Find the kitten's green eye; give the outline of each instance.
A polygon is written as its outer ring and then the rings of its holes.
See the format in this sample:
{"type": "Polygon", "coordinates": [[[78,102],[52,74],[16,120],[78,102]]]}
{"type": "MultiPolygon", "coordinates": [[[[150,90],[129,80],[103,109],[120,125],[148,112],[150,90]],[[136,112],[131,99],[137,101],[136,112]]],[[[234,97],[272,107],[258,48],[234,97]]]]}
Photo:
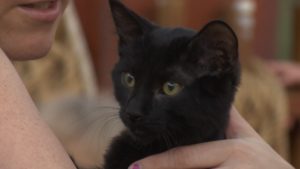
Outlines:
{"type": "Polygon", "coordinates": [[[135,86],[135,80],[134,76],[129,73],[123,73],[121,79],[122,77],[122,84],[127,87],[132,88],[135,86]]]}
{"type": "Polygon", "coordinates": [[[169,96],[174,96],[180,92],[182,90],[183,86],[180,85],[180,84],[172,82],[166,82],[163,86],[163,93],[169,96]]]}

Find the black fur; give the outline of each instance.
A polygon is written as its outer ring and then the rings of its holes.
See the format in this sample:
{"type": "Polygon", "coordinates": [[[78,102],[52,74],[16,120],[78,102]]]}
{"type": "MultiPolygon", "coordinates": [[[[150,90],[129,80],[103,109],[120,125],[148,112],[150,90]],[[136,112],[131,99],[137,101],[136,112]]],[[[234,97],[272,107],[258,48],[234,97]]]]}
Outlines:
{"type": "Polygon", "coordinates": [[[229,112],[239,82],[240,70],[238,55],[238,45],[237,38],[231,28],[225,23],[221,21],[214,21],[209,23],[199,32],[183,28],[164,28],[156,25],[139,16],[127,8],[117,0],[110,0],[111,9],[119,37],[119,60],[112,73],[116,98],[121,108],[119,114],[127,129],[114,140],[106,155],[104,169],[127,169],[131,163],[152,154],[159,153],[174,147],[216,140],[224,138],[228,120],[229,112]],[[168,96],[162,93],[162,86],[167,81],[176,82],[185,87],[175,96],[168,96]],[[136,83],[133,88],[128,88],[123,85],[121,79],[123,73],[130,73],[135,77],[136,83]]]}

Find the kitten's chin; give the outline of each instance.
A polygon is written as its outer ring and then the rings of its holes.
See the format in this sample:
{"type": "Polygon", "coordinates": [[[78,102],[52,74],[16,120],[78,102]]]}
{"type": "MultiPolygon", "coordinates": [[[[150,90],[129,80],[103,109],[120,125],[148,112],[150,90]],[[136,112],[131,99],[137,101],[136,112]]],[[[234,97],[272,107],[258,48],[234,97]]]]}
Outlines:
{"type": "Polygon", "coordinates": [[[148,145],[152,143],[156,140],[157,136],[154,135],[144,131],[140,130],[129,130],[129,133],[130,135],[133,139],[141,144],[146,145],[148,145]]]}

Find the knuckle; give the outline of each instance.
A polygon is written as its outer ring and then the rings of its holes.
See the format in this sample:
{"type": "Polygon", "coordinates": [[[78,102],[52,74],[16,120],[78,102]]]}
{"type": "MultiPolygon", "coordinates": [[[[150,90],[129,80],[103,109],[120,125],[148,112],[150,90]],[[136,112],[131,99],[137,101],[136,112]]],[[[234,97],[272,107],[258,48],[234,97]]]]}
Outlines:
{"type": "Polygon", "coordinates": [[[252,148],[247,141],[243,140],[235,140],[234,142],[233,140],[232,149],[232,154],[235,156],[240,158],[249,156],[251,154],[252,148]]]}
{"type": "Polygon", "coordinates": [[[168,155],[169,159],[168,160],[170,164],[171,162],[170,166],[171,165],[177,168],[181,168],[188,165],[189,164],[188,160],[189,160],[190,153],[189,152],[186,148],[180,147],[176,148],[175,148],[168,151],[168,155]]]}

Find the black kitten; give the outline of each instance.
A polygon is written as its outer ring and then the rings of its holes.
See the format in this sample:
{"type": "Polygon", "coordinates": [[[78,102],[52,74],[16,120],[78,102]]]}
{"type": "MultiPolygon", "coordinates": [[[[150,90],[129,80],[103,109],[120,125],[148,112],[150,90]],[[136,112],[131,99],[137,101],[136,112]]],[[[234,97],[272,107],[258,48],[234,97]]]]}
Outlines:
{"type": "Polygon", "coordinates": [[[120,58],[112,73],[116,98],[120,105],[120,117],[127,128],[119,137],[115,138],[107,154],[104,169],[127,169],[131,163],[152,154],[159,153],[174,147],[216,140],[224,139],[230,110],[239,81],[240,71],[238,57],[238,45],[237,38],[232,29],[222,21],[215,21],[208,24],[199,32],[182,28],[164,28],[156,25],[139,16],[116,0],[110,0],[111,9],[119,37],[119,54],[120,58]]]}

